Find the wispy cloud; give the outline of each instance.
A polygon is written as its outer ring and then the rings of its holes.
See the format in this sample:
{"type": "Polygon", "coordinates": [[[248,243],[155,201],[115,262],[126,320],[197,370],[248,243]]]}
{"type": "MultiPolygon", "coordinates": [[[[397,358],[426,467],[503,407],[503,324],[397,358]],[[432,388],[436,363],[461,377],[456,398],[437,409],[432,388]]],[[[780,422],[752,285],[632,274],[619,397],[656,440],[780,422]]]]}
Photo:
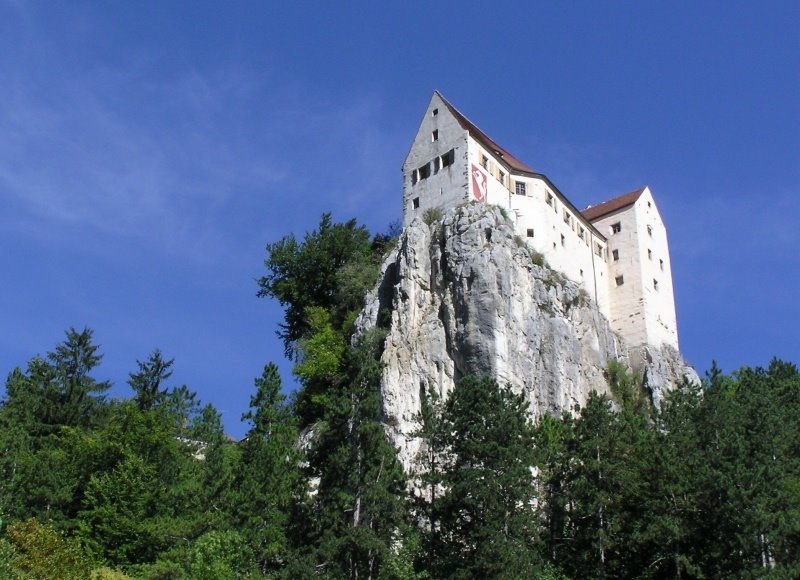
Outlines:
{"type": "MultiPolygon", "coordinates": [[[[127,71],[102,67],[74,71],[65,63],[28,55],[29,61],[3,59],[0,80],[4,87],[0,106],[0,197],[5,208],[0,217],[7,232],[56,239],[79,229],[100,236],[125,237],[155,243],[174,252],[203,254],[219,245],[230,232],[224,232],[225,218],[245,209],[261,213],[277,206],[300,210],[298,190],[307,189],[303,203],[310,208],[334,204],[348,207],[368,199],[376,184],[390,184],[395,191],[399,182],[395,170],[387,181],[386,149],[389,141],[375,123],[381,109],[374,98],[360,98],[347,103],[329,103],[301,87],[278,83],[263,71],[228,67],[223,71],[181,70],[171,78],[157,77],[144,54],[127,71]]],[[[26,43],[48,42],[29,29],[26,43]]]]}

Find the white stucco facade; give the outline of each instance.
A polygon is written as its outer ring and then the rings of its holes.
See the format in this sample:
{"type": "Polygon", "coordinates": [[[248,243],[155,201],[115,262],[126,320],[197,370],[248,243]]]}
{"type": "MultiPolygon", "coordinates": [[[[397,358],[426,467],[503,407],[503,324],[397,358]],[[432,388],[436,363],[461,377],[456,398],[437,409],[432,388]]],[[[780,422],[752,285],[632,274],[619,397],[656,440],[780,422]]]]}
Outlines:
{"type": "Polygon", "coordinates": [[[466,203],[489,203],[505,208],[518,234],[532,249],[541,254],[550,266],[581,285],[629,346],[668,345],[678,349],[678,341],[667,233],[649,188],[637,190],[581,212],[544,176],[517,159],[485,134],[436,92],[432,97],[403,166],[403,225],[422,218],[428,210],[449,208],[466,203]]]}

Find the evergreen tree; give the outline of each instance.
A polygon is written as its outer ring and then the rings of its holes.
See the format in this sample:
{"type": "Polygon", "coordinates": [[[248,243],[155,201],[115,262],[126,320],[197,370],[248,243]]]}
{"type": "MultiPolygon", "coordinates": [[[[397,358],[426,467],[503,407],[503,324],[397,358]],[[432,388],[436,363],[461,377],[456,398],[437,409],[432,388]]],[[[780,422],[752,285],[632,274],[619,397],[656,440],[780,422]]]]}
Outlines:
{"type": "Polygon", "coordinates": [[[160,350],[156,348],[145,363],[137,360],[138,371],[130,374],[128,383],[135,393],[134,399],[140,410],[148,410],[163,402],[167,396],[167,390],[161,388],[163,384],[172,374],[171,368],[174,363],[174,359],[165,360],[160,350]]]}
{"type": "Polygon", "coordinates": [[[240,531],[257,561],[261,574],[271,574],[283,568],[289,560],[289,526],[294,506],[305,493],[300,465],[302,458],[297,446],[298,436],[295,419],[283,393],[278,368],[274,363],[269,363],[255,382],[256,391],[250,400],[250,409],[241,417],[252,425],[241,445],[241,458],[234,485],[235,489],[232,503],[235,527],[240,531]]]}
{"type": "Polygon", "coordinates": [[[505,578],[534,577],[539,565],[535,544],[536,535],[533,429],[528,419],[527,404],[522,395],[514,394],[510,388],[501,389],[494,380],[468,377],[460,381],[445,404],[444,418],[448,435],[447,447],[452,463],[443,473],[444,494],[435,503],[434,521],[440,522],[437,562],[434,567],[434,574],[441,577],[464,578],[482,577],[505,578]]]}
{"type": "Polygon", "coordinates": [[[323,421],[317,425],[309,458],[310,476],[319,480],[308,513],[310,517],[302,533],[311,542],[304,561],[307,568],[303,570],[298,562],[294,575],[310,574],[312,569],[332,577],[359,578],[377,578],[384,563],[392,558],[400,529],[406,518],[405,478],[394,449],[388,441],[382,424],[379,387],[381,374],[380,354],[385,336],[379,329],[367,332],[346,354],[345,371],[339,385],[331,392],[323,421]]]}

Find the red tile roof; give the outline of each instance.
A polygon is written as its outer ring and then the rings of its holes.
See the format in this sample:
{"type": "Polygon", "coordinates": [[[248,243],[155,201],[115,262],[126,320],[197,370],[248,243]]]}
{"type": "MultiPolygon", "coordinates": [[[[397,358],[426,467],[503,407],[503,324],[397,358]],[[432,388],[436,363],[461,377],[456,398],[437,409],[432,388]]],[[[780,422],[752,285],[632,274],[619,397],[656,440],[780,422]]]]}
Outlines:
{"type": "Polygon", "coordinates": [[[627,207],[631,205],[637,201],[646,188],[641,188],[611,199],[595,206],[589,206],[580,213],[589,221],[594,221],[611,213],[627,207]]]}
{"type": "Polygon", "coordinates": [[[535,170],[514,156],[508,151],[497,143],[487,135],[451,104],[436,90],[437,94],[462,127],[469,132],[471,136],[479,142],[488,150],[493,152],[513,170],[518,172],[529,173],[536,173],[535,170]]]}

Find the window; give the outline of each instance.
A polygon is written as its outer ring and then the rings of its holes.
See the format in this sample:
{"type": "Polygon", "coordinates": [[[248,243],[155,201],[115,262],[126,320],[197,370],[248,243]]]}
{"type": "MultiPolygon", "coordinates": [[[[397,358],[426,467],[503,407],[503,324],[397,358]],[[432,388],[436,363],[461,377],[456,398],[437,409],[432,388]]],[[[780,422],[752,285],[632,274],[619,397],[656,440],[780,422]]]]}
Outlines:
{"type": "Polygon", "coordinates": [[[498,179],[504,186],[505,184],[505,175],[504,171],[500,170],[498,170],[498,179]]]}
{"type": "Polygon", "coordinates": [[[617,287],[622,286],[624,283],[624,278],[621,274],[620,276],[615,277],[615,283],[617,287]]]}
{"type": "Polygon", "coordinates": [[[595,243],[595,254],[600,257],[602,258],[603,256],[603,248],[599,243],[595,243]]]}
{"type": "Polygon", "coordinates": [[[434,174],[439,172],[440,168],[441,160],[438,156],[434,159],[433,166],[433,170],[434,174]]]}
{"type": "Polygon", "coordinates": [[[647,250],[648,259],[651,260],[652,260],[652,250],[650,249],[647,250]]]}
{"type": "Polygon", "coordinates": [[[653,230],[651,225],[647,225],[647,231],[649,236],[652,237],[653,230]]]}
{"type": "Polygon", "coordinates": [[[561,245],[564,246],[565,246],[565,235],[563,234],[561,234],[561,245]]]}
{"type": "Polygon", "coordinates": [[[664,260],[662,259],[659,260],[660,268],[663,272],[664,268],[664,260]]]}
{"type": "Polygon", "coordinates": [[[530,228],[528,229],[527,230],[527,237],[532,238],[534,237],[534,229],[530,228]]]}
{"type": "Polygon", "coordinates": [[[488,159],[485,155],[481,154],[480,157],[480,164],[483,168],[488,170],[488,159]]]}
{"type": "Polygon", "coordinates": [[[442,157],[442,168],[450,166],[454,163],[454,149],[452,149],[446,153],[442,157]]]}
{"type": "Polygon", "coordinates": [[[581,240],[585,240],[585,230],[583,227],[579,226],[578,233],[578,235],[581,240]]]}
{"type": "Polygon", "coordinates": [[[526,195],[526,184],[523,182],[516,181],[515,184],[515,193],[518,195],[526,195]]]}
{"type": "Polygon", "coordinates": [[[563,220],[565,224],[571,225],[571,215],[568,210],[565,209],[563,212],[563,220]]]}
{"type": "Polygon", "coordinates": [[[554,198],[551,192],[546,192],[546,203],[551,206],[555,205],[554,204],[554,198]]]}
{"type": "Polygon", "coordinates": [[[438,108],[434,108],[431,113],[432,117],[434,117],[438,115],[438,108]]]}
{"type": "Polygon", "coordinates": [[[647,203],[648,208],[651,208],[652,206],[651,202],[649,200],[647,203]]]}
{"type": "Polygon", "coordinates": [[[612,251],[612,256],[614,261],[618,261],[619,259],[619,250],[616,249],[612,251]]]}
{"type": "Polygon", "coordinates": [[[431,138],[432,142],[434,142],[438,140],[439,134],[438,130],[434,130],[433,132],[432,130],[431,138]]]}
{"type": "Polygon", "coordinates": [[[653,284],[654,290],[658,291],[658,281],[655,279],[653,279],[653,284]]]}
{"type": "Polygon", "coordinates": [[[419,177],[420,180],[427,179],[431,174],[431,170],[430,163],[426,163],[426,164],[418,169],[419,177]]]}
{"type": "Polygon", "coordinates": [[[417,198],[414,198],[412,202],[413,203],[413,207],[414,209],[418,209],[420,204],[418,196],[417,198]]]}
{"type": "Polygon", "coordinates": [[[583,269],[580,269],[580,276],[583,277],[584,273],[583,269]]]}
{"type": "Polygon", "coordinates": [[[418,179],[418,176],[416,168],[415,170],[412,170],[411,177],[411,181],[412,185],[415,185],[417,183],[418,179]]]}
{"type": "Polygon", "coordinates": [[[621,229],[621,224],[622,223],[618,222],[611,225],[611,231],[612,235],[620,233],[622,228],[621,229]]]}

